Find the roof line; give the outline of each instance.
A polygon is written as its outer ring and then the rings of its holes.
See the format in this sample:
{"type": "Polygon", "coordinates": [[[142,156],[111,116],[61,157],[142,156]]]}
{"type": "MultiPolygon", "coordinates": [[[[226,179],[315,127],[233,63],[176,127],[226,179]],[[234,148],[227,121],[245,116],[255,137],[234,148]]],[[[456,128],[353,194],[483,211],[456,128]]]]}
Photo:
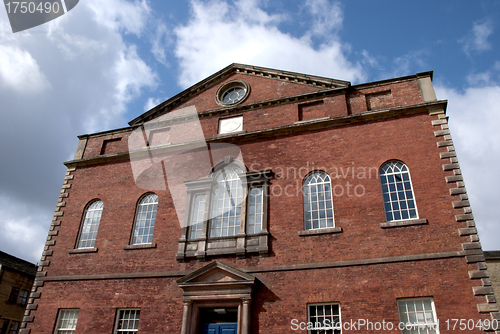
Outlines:
{"type": "Polygon", "coordinates": [[[291,82],[294,83],[320,87],[331,88],[349,87],[351,82],[293,72],[235,63],[230,65],[202,80],[149,110],[127,123],[131,126],[137,125],[160,115],[173,109],[186,101],[193,96],[223,80],[234,73],[238,73],[258,76],[291,82]]]}

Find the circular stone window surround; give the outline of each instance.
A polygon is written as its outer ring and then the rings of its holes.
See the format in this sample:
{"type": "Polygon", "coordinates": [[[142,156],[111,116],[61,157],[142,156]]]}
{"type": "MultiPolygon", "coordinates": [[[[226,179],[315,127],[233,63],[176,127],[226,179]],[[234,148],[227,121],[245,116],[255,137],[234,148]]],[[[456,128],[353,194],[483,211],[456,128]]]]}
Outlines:
{"type": "Polygon", "coordinates": [[[218,105],[225,106],[232,106],[237,105],[243,102],[248,96],[250,92],[250,85],[246,82],[242,80],[236,79],[237,80],[232,80],[225,83],[220,86],[217,91],[215,98],[218,105]],[[231,90],[236,91],[233,89],[239,87],[245,91],[242,96],[240,95],[236,97],[236,101],[232,103],[224,103],[223,100],[224,96],[227,92],[231,90]]]}

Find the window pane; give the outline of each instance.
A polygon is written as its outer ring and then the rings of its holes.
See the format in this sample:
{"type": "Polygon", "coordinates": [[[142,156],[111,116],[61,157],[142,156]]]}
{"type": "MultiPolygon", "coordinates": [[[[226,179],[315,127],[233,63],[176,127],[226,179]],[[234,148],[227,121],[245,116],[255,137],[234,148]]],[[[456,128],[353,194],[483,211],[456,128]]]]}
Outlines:
{"type": "Polygon", "coordinates": [[[201,237],[205,210],[205,206],[206,196],[205,194],[198,194],[194,196],[193,204],[193,208],[191,212],[190,226],[190,230],[189,239],[196,239],[201,237]]]}
{"type": "Polygon", "coordinates": [[[8,333],[9,334],[17,334],[18,332],[18,328],[19,330],[20,323],[16,321],[11,321],[11,324],[10,329],[8,333]]]}
{"type": "Polygon", "coordinates": [[[420,333],[435,333],[434,328],[437,328],[436,317],[433,309],[432,308],[432,298],[417,298],[419,299],[403,300],[398,300],[398,309],[400,322],[408,323],[416,328],[409,330],[404,330],[403,333],[419,334],[420,333]]]}
{"type": "Polygon", "coordinates": [[[313,333],[314,332],[323,334],[328,333],[336,334],[340,334],[341,332],[340,305],[336,304],[326,304],[322,305],[308,305],[308,322],[313,323],[314,329],[310,332],[313,333]]]}
{"type": "Polygon", "coordinates": [[[20,289],[16,287],[12,287],[8,300],[9,303],[16,303],[18,298],[19,292],[20,289]]]}
{"type": "Polygon", "coordinates": [[[333,208],[330,177],[325,172],[316,172],[309,175],[305,180],[303,186],[304,210],[305,230],[334,227],[333,212],[333,208]],[[328,217],[332,219],[324,219],[328,217]]]}
{"type": "Polygon", "coordinates": [[[99,200],[93,202],[86,208],[83,221],[78,243],[76,248],[91,248],[95,246],[96,237],[102,213],[103,207],[103,202],[99,200]]]}
{"type": "Polygon", "coordinates": [[[384,207],[386,214],[386,220],[389,221],[409,219],[416,219],[418,216],[415,207],[414,197],[411,184],[410,175],[407,167],[401,162],[396,162],[392,161],[383,165],[380,170],[380,179],[383,197],[384,207]]]}
{"type": "Polygon", "coordinates": [[[55,333],[58,334],[71,334],[75,332],[77,324],[79,309],[60,309],[55,333]]]}
{"type": "Polygon", "coordinates": [[[212,195],[212,205],[209,237],[228,236],[233,236],[239,233],[239,228],[241,217],[242,187],[241,179],[238,174],[242,173],[241,169],[236,167],[232,167],[227,169],[223,169],[216,178],[217,182],[212,195]],[[222,221],[222,225],[218,224],[220,219],[222,221]]]}
{"type": "Polygon", "coordinates": [[[252,234],[261,232],[262,228],[263,203],[263,191],[262,187],[255,187],[250,189],[248,197],[248,206],[247,229],[247,233],[252,234]]]}
{"type": "Polygon", "coordinates": [[[140,315],[140,310],[119,310],[117,319],[117,323],[116,327],[115,334],[134,334],[138,332],[139,321],[140,315]]]}
{"type": "Polygon", "coordinates": [[[132,244],[142,244],[151,243],[153,235],[156,215],[158,200],[158,196],[155,194],[149,194],[142,198],[138,205],[137,210],[136,218],[134,224],[134,229],[132,241],[132,244]]]}
{"type": "Polygon", "coordinates": [[[25,290],[21,290],[21,292],[19,296],[18,304],[23,305],[23,306],[27,304],[27,300],[29,295],[29,291],[25,290]]]}

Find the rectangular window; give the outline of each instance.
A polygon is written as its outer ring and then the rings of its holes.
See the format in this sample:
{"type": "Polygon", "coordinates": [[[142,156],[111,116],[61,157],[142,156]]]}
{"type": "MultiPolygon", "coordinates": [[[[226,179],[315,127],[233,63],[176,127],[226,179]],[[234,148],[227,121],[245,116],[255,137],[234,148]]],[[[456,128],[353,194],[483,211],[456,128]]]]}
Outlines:
{"type": "Polygon", "coordinates": [[[0,325],[1,325],[0,329],[0,333],[6,333],[8,329],[9,325],[9,320],[5,319],[6,320],[0,319],[0,325]]]}
{"type": "Polygon", "coordinates": [[[54,334],[73,334],[76,329],[79,311],[78,309],[60,309],[59,312],[56,328],[54,334]]]}
{"type": "Polygon", "coordinates": [[[239,116],[235,117],[222,119],[219,122],[219,134],[223,134],[241,131],[243,130],[243,116],[239,116]]]}
{"type": "Polygon", "coordinates": [[[16,287],[12,287],[8,300],[9,303],[17,303],[19,293],[20,289],[16,287]]]}
{"type": "Polygon", "coordinates": [[[434,303],[432,298],[417,298],[415,299],[410,299],[398,300],[398,310],[400,322],[405,323],[405,328],[400,332],[403,334],[435,334],[439,333],[436,314],[435,312],[434,303]]]}
{"type": "Polygon", "coordinates": [[[308,306],[308,322],[312,322],[314,329],[310,330],[309,334],[342,334],[342,329],[340,313],[340,304],[313,304],[308,306]]]}
{"type": "Polygon", "coordinates": [[[18,304],[23,305],[23,306],[27,304],[27,300],[29,295],[29,291],[25,290],[21,290],[21,294],[20,292],[19,297],[18,304]]]}
{"type": "Polygon", "coordinates": [[[189,239],[195,239],[200,238],[202,234],[202,229],[204,217],[205,208],[206,194],[197,194],[194,198],[190,221],[190,234],[189,239]]]}
{"type": "Polygon", "coordinates": [[[8,334],[17,334],[18,332],[20,323],[16,321],[11,321],[11,324],[8,334]]]}
{"type": "Polygon", "coordinates": [[[250,189],[248,198],[247,233],[252,234],[260,233],[262,229],[263,202],[263,191],[262,187],[255,187],[250,189]]]}
{"type": "Polygon", "coordinates": [[[138,332],[139,321],[140,313],[139,309],[123,309],[118,311],[116,323],[116,327],[114,333],[115,334],[134,334],[138,332]]]}

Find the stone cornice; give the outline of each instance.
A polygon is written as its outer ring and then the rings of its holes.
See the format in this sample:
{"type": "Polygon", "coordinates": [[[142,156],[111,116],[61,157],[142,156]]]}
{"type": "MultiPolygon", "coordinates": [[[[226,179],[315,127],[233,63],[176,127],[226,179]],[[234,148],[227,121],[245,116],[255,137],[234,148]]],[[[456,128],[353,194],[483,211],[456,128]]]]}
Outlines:
{"type": "MultiPolygon", "coordinates": [[[[234,106],[230,106],[198,112],[197,114],[200,119],[204,119],[214,117],[226,116],[235,114],[239,114],[250,111],[275,107],[283,105],[313,101],[317,99],[335,96],[346,92],[345,88],[340,88],[326,89],[305,93],[271,99],[242,104],[234,106]]],[[[131,131],[145,123],[141,122],[127,127],[99,132],[91,134],[85,134],[77,136],[80,139],[85,139],[118,134],[131,131]]],[[[180,118],[184,118],[184,116],[180,116],[176,118],[172,118],[161,122],[166,124],[170,122],[174,122],[180,118]]]]}
{"type": "Polygon", "coordinates": [[[485,259],[488,260],[500,260],[500,251],[484,251],[485,259]]]}
{"type": "Polygon", "coordinates": [[[335,89],[342,88],[346,88],[350,86],[350,82],[292,72],[278,70],[241,64],[234,63],[203,80],[188,88],[129,122],[130,126],[138,125],[161,115],[177,107],[203,91],[221,82],[232,74],[243,74],[278,80],[317,87],[331,88],[335,89]]]}
{"type": "MultiPolygon", "coordinates": [[[[357,114],[346,115],[333,118],[325,117],[327,118],[314,119],[266,129],[251,131],[246,131],[235,133],[214,136],[205,140],[207,143],[218,142],[227,142],[247,140],[253,140],[265,137],[270,137],[290,134],[305,131],[349,125],[356,123],[365,122],[389,118],[426,112],[431,114],[438,110],[443,113],[446,109],[447,101],[436,101],[417,105],[397,107],[370,111],[357,114]]],[[[84,159],[73,160],[63,163],[67,166],[82,166],[98,164],[129,159],[129,152],[121,152],[84,159]]],[[[196,141],[179,145],[166,145],[135,151],[133,153],[136,157],[142,153],[147,154],[152,150],[161,150],[168,151],[183,148],[187,145],[192,145],[196,146],[196,141]]]]}
{"type": "Polygon", "coordinates": [[[383,80],[366,83],[351,86],[350,89],[355,90],[360,90],[375,87],[398,83],[409,81],[414,81],[420,78],[429,77],[430,77],[432,81],[433,73],[433,71],[426,71],[428,72],[423,72],[412,75],[396,78],[387,79],[383,80]]]}

